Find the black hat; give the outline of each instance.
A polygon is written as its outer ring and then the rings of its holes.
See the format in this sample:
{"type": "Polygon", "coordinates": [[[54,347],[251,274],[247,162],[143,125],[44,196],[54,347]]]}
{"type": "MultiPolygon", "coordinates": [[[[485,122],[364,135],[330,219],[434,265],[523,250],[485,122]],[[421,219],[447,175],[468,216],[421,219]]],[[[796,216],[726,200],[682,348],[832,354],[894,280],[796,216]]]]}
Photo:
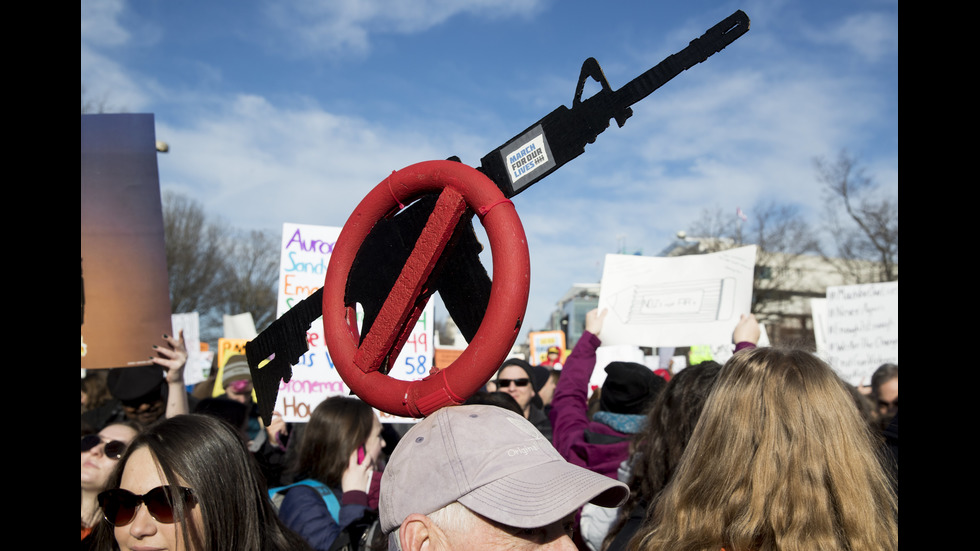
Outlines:
{"type": "Polygon", "coordinates": [[[162,367],[154,365],[110,369],[107,379],[107,385],[112,396],[123,402],[131,402],[148,403],[153,402],[160,398],[162,389],[165,385],[165,379],[162,367]]]}
{"type": "Polygon", "coordinates": [[[639,363],[618,361],[609,363],[605,369],[607,376],[602,386],[600,397],[600,410],[613,413],[630,414],[643,414],[648,403],[657,396],[667,383],[663,378],[653,373],[651,369],[639,363]]]}

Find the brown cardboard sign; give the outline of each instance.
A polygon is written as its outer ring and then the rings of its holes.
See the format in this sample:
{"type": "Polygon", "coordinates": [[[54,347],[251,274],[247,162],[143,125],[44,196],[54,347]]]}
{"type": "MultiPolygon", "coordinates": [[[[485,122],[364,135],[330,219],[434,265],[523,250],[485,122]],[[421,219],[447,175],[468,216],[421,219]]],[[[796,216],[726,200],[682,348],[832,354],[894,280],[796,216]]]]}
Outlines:
{"type": "Polygon", "coordinates": [[[161,335],[172,333],[169,293],[153,114],[81,115],[81,367],[87,369],[150,365],[151,346],[160,342],[161,335]]]}

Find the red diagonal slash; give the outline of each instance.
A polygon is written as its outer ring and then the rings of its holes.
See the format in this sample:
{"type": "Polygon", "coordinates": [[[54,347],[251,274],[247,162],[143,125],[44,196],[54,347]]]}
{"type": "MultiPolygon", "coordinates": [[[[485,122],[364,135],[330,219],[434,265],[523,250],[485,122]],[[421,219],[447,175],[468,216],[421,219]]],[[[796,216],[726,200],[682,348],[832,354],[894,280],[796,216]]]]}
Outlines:
{"type": "Polygon", "coordinates": [[[380,410],[399,416],[422,417],[446,405],[459,404],[486,383],[506,357],[519,332],[526,307],[529,287],[529,258],[524,230],[514,208],[492,181],[475,169],[454,161],[427,161],[395,172],[366,196],[351,215],[338,238],[326,274],[323,290],[323,313],[324,333],[331,356],[340,375],[355,394],[380,410]],[[396,357],[424,306],[428,279],[460,219],[468,208],[478,215],[486,230],[493,258],[493,280],[488,307],[482,323],[465,351],[453,364],[418,381],[403,381],[389,377],[379,370],[388,359],[396,357]],[[363,241],[377,222],[422,196],[438,192],[439,198],[412,252],[368,333],[360,344],[353,304],[346,304],[344,298],[351,266],[363,241]]]}
{"type": "Polygon", "coordinates": [[[424,304],[419,305],[418,301],[433,269],[467,207],[462,195],[448,186],[442,192],[430,217],[400,275],[375,320],[371,330],[365,337],[359,348],[353,363],[364,373],[379,369],[386,359],[396,357],[424,308],[424,304]]]}

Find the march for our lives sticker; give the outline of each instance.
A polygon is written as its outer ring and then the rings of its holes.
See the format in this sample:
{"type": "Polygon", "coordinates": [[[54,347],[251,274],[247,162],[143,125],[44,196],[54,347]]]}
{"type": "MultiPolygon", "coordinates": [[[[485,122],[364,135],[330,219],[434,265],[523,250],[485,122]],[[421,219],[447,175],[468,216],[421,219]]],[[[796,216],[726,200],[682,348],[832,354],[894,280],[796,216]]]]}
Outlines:
{"type": "Polygon", "coordinates": [[[544,135],[542,127],[538,125],[512,142],[513,146],[506,148],[501,151],[509,177],[515,192],[530,184],[536,178],[531,178],[534,173],[542,174],[555,165],[550,149],[544,135]]]}

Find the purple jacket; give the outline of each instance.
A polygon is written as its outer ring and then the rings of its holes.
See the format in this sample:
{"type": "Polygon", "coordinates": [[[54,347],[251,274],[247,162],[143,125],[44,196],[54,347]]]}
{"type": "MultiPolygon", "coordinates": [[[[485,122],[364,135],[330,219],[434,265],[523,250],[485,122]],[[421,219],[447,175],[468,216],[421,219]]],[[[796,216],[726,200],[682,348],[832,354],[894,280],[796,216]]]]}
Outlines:
{"type": "Polygon", "coordinates": [[[596,361],[596,350],[601,343],[598,337],[588,332],[584,332],[565,362],[553,397],[549,416],[553,428],[552,443],[567,461],[616,480],[618,467],[629,455],[629,435],[617,431],[606,425],[589,420],[587,414],[587,403],[589,383],[596,361]],[[613,440],[613,443],[598,443],[597,440],[613,440]]]}

